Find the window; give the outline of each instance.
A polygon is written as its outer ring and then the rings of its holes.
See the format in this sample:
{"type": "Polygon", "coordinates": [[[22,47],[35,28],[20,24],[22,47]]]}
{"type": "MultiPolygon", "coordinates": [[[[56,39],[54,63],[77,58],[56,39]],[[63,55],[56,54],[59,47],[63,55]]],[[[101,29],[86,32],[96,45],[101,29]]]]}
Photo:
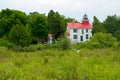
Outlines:
{"type": "Polygon", "coordinates": [[[86,33],[88,33],[88,29],[86,29],[86,33]]]}
{"type": "Polygon", "coordinates": [[[77,39],[77,35],[73,35],[73,39],[77,39]]]}
{"type": "Polygon", "coordinates": [[[86,34],[86,39],[88,39],[88,34],[86,34]]]}
{"type": "Polygon", "coordinates": [[[80,36],[80,41],[83,41],[83,36],[80,36]]]}
{"type": "Polygon", "coordinates": [[[73,29],[73,32],[76,33],[77,33],[77,29],[73,29]]]}
{"type": "Polygon", "coordinates": [[[82,29],[82,34],[84,34],[84,29],[82,29]]]}

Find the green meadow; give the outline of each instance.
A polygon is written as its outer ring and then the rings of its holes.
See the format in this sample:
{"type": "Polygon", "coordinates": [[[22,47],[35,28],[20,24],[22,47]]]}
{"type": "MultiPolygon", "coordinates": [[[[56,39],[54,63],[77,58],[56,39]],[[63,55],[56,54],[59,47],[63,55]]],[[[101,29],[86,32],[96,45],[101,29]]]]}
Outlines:
{"type": "Polygon", "coordinates": [[[87,49],[85,48],[77,50],[74,48],[68,50],[52,49],[43,49],[31,52],[21,51],[23,52],[17,51],[13,51],[8,49],[4,47],[0,47],[0,80],[120,80],[120,49],[107,48],[103,49],[87,49]]]}

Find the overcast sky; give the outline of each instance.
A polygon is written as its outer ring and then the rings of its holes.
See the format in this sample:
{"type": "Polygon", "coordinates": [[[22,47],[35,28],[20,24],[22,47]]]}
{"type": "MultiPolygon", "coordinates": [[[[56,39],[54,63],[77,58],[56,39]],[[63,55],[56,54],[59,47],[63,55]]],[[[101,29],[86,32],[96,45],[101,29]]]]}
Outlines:
{"type": "Polygon", "coordinates": [[[52,8],[54,11],[58,11],[61,14],[67,17],[75,18],[77,20],[81,21],[84,14],[86,13],[88,16],[90,21],[93,21],[93,16],[95,16],[101,21],[103,21],[107,16],[108,15],[112,15],[117,14],[115,15],[120,16],[120,0],[1,0],[0,3],[0,10],[7,8],[11,9],[20,10],[26,12],[26,13],[33,12],[45,13],[48,14],[48,13],[52,8]]]}

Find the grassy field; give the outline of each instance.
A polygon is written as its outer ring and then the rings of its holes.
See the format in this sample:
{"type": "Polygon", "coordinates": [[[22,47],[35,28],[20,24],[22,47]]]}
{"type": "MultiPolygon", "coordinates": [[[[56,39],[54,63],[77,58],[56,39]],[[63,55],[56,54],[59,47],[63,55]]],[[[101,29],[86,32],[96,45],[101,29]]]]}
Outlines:
{"type": "Polygon", "coordinates": [[[82,49],[78,51],[74,49],[62,51],[62,50],[55,49],[51,49],[43,50],[32,52],[15,52],[7,49],[3,47],[0,47],[0,80],[120,80],[120,50],[114,50],[109,48],[107,49],[92,49],[94,50],[86,49],[82,49]]]}

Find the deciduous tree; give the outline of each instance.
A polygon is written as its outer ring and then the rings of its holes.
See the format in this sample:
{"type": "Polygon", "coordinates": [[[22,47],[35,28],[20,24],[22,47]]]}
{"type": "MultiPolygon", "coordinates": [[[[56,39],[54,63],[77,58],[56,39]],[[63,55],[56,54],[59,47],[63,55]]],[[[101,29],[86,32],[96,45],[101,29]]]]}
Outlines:
{"type": "Polygon", "coordinates": [[[36,12],[32,12],[34,13],[30,13],[29,18],[29,23],[31,27],[31,33],[33,38],[35,38],[35,40],[40,41],[47,38],[48,31],[47,18],[45,15],[46,14],[40,14],[36,12]]]}
{"type": "Polygon", "coordinates": [[[9,37],[9,41],[15,44],[16,45],[24,46],[28,46],[29,45],[31,40],[30,39],[30,33],[28,29],[29,28],[27,28],[22,25],[16,24],[18,25],[13,26],[11,30],[10,31],[9,37]]]}
{"type": "Polygon", "coordinates": [[[8,36],[10,29],[11,31],[12,26],[16,25],[17,24],[21,24],[25,26],[27,22],[27,16],[24,12],[16,10],[4,9],[0,12],[0,37],[4,36],[2,35],[8,36]]]}

